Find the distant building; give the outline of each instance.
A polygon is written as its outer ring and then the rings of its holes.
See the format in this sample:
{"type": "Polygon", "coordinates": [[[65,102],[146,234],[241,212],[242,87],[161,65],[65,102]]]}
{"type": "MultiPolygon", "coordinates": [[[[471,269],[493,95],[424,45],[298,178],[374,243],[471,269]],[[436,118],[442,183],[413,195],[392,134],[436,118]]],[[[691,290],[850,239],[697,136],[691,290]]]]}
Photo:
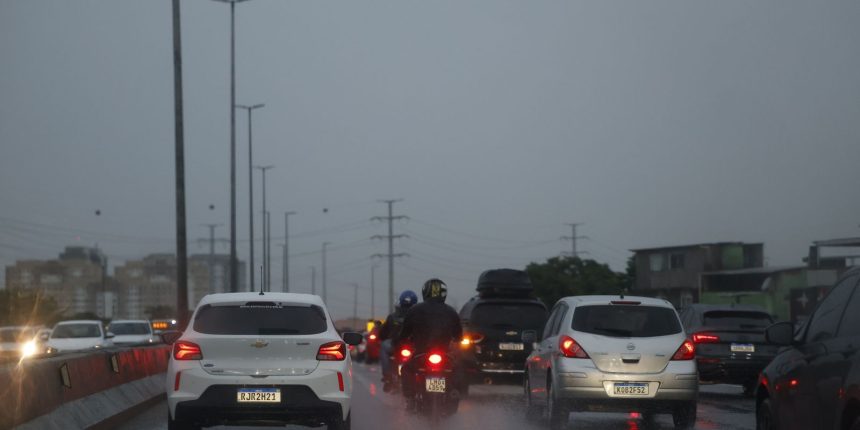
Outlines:
{"type": "Polygon", "coordinates": [[[107,259],[98,248],[69,246],[54,260],[19,260],[14,265],[6,267],[5,276],[6,288],[40,291],[55,299],[63,313],[70,315],[88,312],[104,317],[110,318],[114,316],[117,306],[116,285],[107,277],[106,270],[107,259]],[[107,306],[104,305],[107,297],[107,306]]]}
{"type": "Polygon", "coordinates": [[[699,301],[703,286],[702,281],[705,273],[727,270],[737,270],[763,267],[763,243],[746,244],[741,242],[720,242],[653,248],[633,249],[636,274],[634,290],[637,294],[664,298],[680,308],[699,301]]]}

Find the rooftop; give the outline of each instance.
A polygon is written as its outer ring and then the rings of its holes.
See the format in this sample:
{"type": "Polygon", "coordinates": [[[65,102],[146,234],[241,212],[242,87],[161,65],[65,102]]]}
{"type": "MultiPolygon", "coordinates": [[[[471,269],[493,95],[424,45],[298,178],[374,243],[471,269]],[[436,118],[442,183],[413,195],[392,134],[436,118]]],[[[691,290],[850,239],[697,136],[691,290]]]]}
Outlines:
{"type": "Polygon", "coordinates": [[[763,243],[758,242],[756,243],[748,243],[737,241],[728,241],[726,242],[718,242],[704,243],[680,245],[654,247],[646,248],[630,249],[631,252],[654,251],[661,250],[678,249],[702,247],[710,247],[734,245],[759,245],[763,246],[763,243]]]}

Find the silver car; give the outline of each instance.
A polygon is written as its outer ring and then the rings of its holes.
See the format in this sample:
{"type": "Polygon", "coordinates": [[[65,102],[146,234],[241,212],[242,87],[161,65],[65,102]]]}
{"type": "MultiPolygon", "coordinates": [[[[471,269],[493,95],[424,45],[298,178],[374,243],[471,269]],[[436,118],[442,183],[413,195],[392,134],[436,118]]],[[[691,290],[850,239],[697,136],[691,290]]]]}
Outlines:
{"type": "Polygon", "coordinates": [[[534,332],[524,333],[524,341],[535,342],[534,350],[527,359],[524,387],[529,418],[546,417],[551,429],[565,428],[571,411],[641,412],[647,421],[657,413],[672,413],[676,428],[692,428],[695,422],[698,382],[694,343],[687,339],[676,311],[669,302],[659,299],[624,296],[575,296],[561,299],[554,307],[540,337],[534,332]]]}

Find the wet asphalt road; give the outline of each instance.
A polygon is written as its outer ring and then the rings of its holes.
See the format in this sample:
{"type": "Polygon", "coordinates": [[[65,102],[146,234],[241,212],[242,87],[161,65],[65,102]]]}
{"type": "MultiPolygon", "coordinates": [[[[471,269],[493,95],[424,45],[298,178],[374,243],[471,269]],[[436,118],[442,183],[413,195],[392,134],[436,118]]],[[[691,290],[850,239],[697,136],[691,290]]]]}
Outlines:
{"type": "MultiPolygon", "coordinates": [[[[521,387],[508,385],[480,385],[471,387],[469,397],[462,401],[458,413],[441,421],[440,428],[466,430],[525,430],[546,428],[545,423],[525,421],[521,387]]],[[[406,412],[400,397],[383,393],[379,381],[379,366],[356,363],[354,367],[355,389],[353,396],[352,427],[356,430],[423,430],[432,428],[425,419],[406,412]]],[[[753,400],[742,396],[740,387],[728,385],[702,385],[700,394],[696,429],[750,430],[755,428],[753,400]]],[[[641,419],[630,414],[588,412],[571,414],[568,428],[588,430],[633,430],[643,428],[644,424],[641,419]]],[[[125,430],[143,430],[166,429],[166,402],[162,401],[118,428],[125,430]]],[[[655,429],[673,429],[670,415],[657,415],[655,429]]],[[[244,427],[215,427],[219,429],[238,429],[244,427]]],[[[261,427],[247,427],[255,430],[261,427]]],[[[305,428],[290,426],[296,429],[305,428]]]]}

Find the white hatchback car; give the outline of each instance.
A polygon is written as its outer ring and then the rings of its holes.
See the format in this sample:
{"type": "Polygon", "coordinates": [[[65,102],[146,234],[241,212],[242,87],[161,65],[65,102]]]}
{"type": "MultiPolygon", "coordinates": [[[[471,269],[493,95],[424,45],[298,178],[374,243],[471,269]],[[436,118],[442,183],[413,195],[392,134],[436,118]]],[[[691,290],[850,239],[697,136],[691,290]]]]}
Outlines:
{"type": "MultiPolygon", "coordinates": [[[[607,296],[575,296],[561,299],[555,306],[545,326],[539,343],[527,360],[524,387],[528,414],[534,417],[544,414],[551,428],[563,428],[568,421],[570,411],[640,411],[647,420],[657,413],[672,413],[676,428],[692,428],[696,419],[698,380],[694,345],[686,336],[674,307],[665,300],[641,297],[607,296]]],[[[525,342],[535,342],[537,335],[532,332],[523,334],[525,342]]]]}
{"type": "Polygon", "coordinates": [[[71,320],[57,323],[54,327],[47,342],[47,352],[52,353],[76,351],[83,351],[108,347],[113,346],[113,334],[104,330],[101,321],[95,320],[71,320]]]}
{"type": "Polygon", "coordinates": [[[331,429],[349,429],[352,388],[351,363],[346,344],[360,343],[361,335],[357,333],[338,334],[321,298],[314,295],[286,293],[225,293],[208,295],[201,300],[185,332],[175,341],[167,372],[166,390],[168,397],[168,428],[172,430],[224,424],[295,424],[311,426],[327,425],[331,429]]]}

